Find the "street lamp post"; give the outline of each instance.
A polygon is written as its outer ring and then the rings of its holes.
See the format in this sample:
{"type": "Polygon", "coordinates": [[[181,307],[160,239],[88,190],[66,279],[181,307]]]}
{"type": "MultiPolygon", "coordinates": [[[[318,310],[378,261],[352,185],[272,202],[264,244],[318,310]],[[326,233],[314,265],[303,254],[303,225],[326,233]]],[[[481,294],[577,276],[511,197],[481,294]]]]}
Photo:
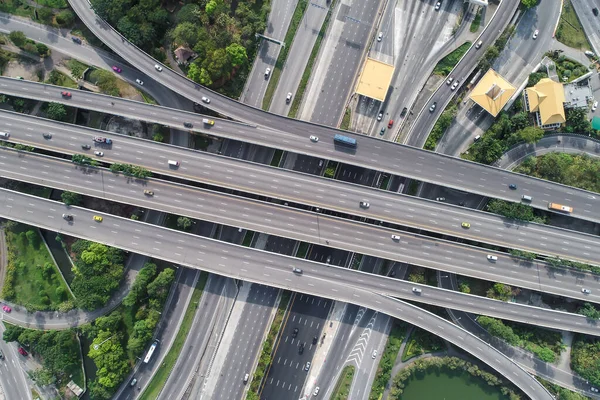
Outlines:
{"type": "Polygon", "coordinates": [[[106,339],[100,343],[93,346],[94,350],[98,350],[101,345],[112,338],[113,337],[115,336],[113,334],[112,336],[106,339]]]}

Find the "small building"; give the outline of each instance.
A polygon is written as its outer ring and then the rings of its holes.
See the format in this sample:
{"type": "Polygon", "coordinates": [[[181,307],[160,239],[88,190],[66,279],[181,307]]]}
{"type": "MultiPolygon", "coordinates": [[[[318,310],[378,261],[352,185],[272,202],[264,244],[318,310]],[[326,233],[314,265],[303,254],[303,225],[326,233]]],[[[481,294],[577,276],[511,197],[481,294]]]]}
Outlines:
{"type": "Polygon", "coordinates": [[[516,90],[512,85],[493,69],[489,69],[473,89],[469,97],[472,101],[476,103],[495,118],[508,102],[515,92],[516,90]]]}
{"type": "Polygon", "coordinates": [[[591,89],[586,80],[578,83],[571,83],[564,85],[565,101],[564,108],[584,108],[588,107],[588,103],[593,100],[593,94],[591,89]]]}
{"type": "Polygon", "coordinates": [[[176,58],[178,63],[181,64],[186,64],[192,60],[196,55],[192,50],[186,47],[182,46],[179,46],[174,52],[176,58]]]}
{"type": "Polygon", "coordinates": [[[565,103],[565,91],[562,84],[554,81],[548,78],[543,78],[537,84],[532,87],[526,88],[524,92],[525,107],[527,112],[535,113],[536,123],[541,129],[556,129],[566,122],[564,107],[565,103]]]}
{"type": "Polygon", "coordinates": [[[356,93],[369,98],[383,102],[387,96],[394,70],[394,66],[371,58],[367,58],[359,77],[356,89],[356,93]]]}

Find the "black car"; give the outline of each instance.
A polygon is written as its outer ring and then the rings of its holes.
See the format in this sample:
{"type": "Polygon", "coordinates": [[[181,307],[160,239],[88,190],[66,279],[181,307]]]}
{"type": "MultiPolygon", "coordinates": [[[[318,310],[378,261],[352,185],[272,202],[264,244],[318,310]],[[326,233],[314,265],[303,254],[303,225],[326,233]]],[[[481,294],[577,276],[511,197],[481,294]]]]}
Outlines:
{"type": "Polygon", "coordinates": [[[515,184],[509,184],[509,188],[512,190],[516,190],[517,189],[517,185],[515,184]]]}
{"type": "Polygon", "coordinates": [[[303,342],[302,344],[300,344],[298,351],[298,352],[300,355],[303,354],[304,349],[305,345],[303,342]]]}
{"type": "Polygon", "coordinates": [[[78,44],[81,44],[82,42],[80,38],[73,36],[72,37],[72,41],[78,44]]]}
{"type": "Polygon", "coordinates": [[[50,139],[52,138],[52,134],[50,133],[43,133],[43,137],[46,139],[50,139]]]}
{"type": "Polygon", "coordinates": [[[318,339],[317,336],[314,336],[312,342],[313,345],[317,344],[318,339]]]}
{"type": "Polygon", "coordinates": [[[594,16],[598,16],[599,12],[597,8],[593,8],[592,11],[594,15],[594,16]]]}
{"type": "Polygon", "coordinates": [[[298,328],[294,328],[293,332],[292,333],[292,338],[298,337],[297,336],[297,335],[299,331],[299,329],[298,328]]]}
{"type": "Polygon", "coordinates": [[[73,216],[69,214],[62,214],[63,219],[65,219],[67,221],[73,221],[73,216]]]}
{"type": "Polygon", "coordinates": [[[193,126],[194,125],[190,122],[184,122],[184,126],[188,128],[192,128],[193,126]]]}
{"type": "Polygon", "coordinates": [[[404,107],[400,115],[401,119],[402,118],[406,115],[407,111],[407,107],[404,107]]]}
{"type": "Polygon", "coordinates": [[[87,150],[91,149],[91,146],[88,144],[82,144],[81,147],[82,149],[87,150]]]}

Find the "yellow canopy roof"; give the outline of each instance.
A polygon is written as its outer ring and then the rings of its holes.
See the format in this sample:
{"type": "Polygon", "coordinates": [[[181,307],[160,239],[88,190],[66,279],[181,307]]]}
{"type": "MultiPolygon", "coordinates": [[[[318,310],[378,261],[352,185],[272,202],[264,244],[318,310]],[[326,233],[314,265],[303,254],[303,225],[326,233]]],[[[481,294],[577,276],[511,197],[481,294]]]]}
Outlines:
{"type": "Polygon", "coordinates": [[[515,92],[515,88],[493,69],[490,69],[480,80],[471,93],[470,98],[472,100],[483,108],[494,117],[497,116],[515,92]]]}
{"type": "Polygon", "coordinates": [[[394,71],[394,66],[369,58],[368,57],[359,78],[356,92],[361,95],[384,102],[394,71]]]}
{"type": "Polygon", "coordinates": [[[566,120],[564,109],[565,95],[563,85],[548,78],[543,78],[534,86],[526,89],[529,108],[531,112],[539,112],[542,125],[546,125],[560,123],[564,123],[566,120]]]}

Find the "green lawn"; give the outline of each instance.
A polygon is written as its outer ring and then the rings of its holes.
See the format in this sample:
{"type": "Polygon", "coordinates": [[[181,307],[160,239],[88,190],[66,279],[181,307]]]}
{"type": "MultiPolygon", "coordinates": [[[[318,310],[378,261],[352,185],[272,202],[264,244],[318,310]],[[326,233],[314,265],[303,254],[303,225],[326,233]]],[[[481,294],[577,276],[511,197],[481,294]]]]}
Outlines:
{"type": "Polygon", "coordinates": [[[345,400],[349,398],[349,394],[351,386],[355,371],[355,367],[351,365],[344,366],[344,368],[337,382],[331,397],[329,398],[332,400],[345,400]]]}
{"type": "Polygon", "coordinates": [[[408,325],[401,321],[395,319],[387,341],[386,346],[381,357],[371,390],[369,397],[370,400],[379,400],[383,394],[386,385],[390,379],[393,366],[396,359],[402,343],[405,337],[408,325]]]}
{"type": "Polygon", "coordinates": [[[190,302],[187,308],[179,330],[173,344],[163,360],[163,364],[157,371],[140,398],[140,400],[153,400],[157,398],[168,378],[176,361],[180,354],[188,334],[191,328],[198,305],[208,277],[208,273],[202,272],[191,298],[190,302]]]}
{"type": "Polygon", "coordinates": [[[442,339],[435,335],[419,328],[414,328],[409,339],[402,355],[402,361],[405,362],[410,359],[419,355],[439,351],[444,348],[444,343],[442,339]]]}
{"type": "Polygon", "coordinates": [[[60,303],[73,299],[62,277],[44,244],[37,228],[22,224],[18,224],[6,232],[7,244],[9,253],[14,252],[14,280],[13,284],[14,294],[12,301],[33,310],[47,310],[56,309],[60,303]],[[27,237],[27,231],[35,232],[31,244],[27,237]]]}
{"type": "Polygon", "coordinates": [[[556,33],[556,39],[567,46],[578,49],[590,50],[590,46],[588,42],[582,27],[573,8],[570,0],[564,0],[561,16],[556,33]]]}
{"type": "Polygon", "coordinates": [[[444,76],[448,75],[469,48],[472,43],[467,41],[453,51],[442,59],[439,62],[434,69],[433,74],[438,75],[444,76]]]}
{"type": "Polygon", "coordinates": [[[482,12],[480,9],[478,13],[477,13],[470,26],[470,32],[477,32],[480,26],[481,22],[481,16],[482,12]]]}
{"type": "Polygon", "coordinates": [[[343,118],[340,125],[340,129],[345,130],[349,130],[351,121],[351,111],[349,107],[347,107],[344,114],[343,118]]]}

